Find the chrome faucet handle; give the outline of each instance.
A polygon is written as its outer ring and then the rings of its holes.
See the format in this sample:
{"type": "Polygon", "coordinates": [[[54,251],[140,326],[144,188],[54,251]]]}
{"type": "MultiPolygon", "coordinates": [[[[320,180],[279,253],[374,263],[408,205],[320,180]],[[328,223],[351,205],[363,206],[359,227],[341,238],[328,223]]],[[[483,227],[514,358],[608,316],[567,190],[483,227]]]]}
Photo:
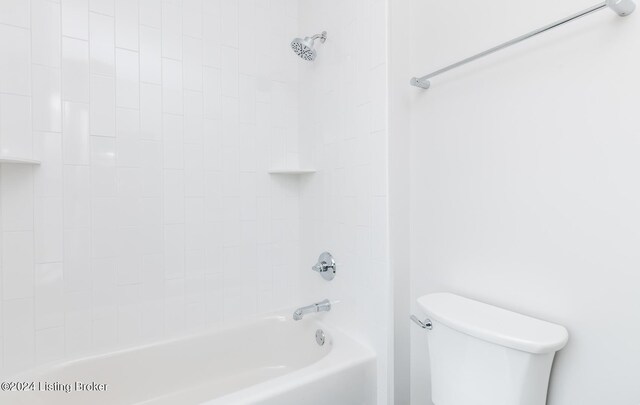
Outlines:
{"type": "Polygon", "coordinates": [[[328,281],[332,280],[335,276],[336,272],[336,264],[334,259],[332,255],[328,252],[323,252],[319,257],[318,261],[313,267],[312,265],[312,270],[317,272],[321,274],[324,279],[328,281]]]}
{"type": "Polygon", "coordinates": [[[424,329],[430,330],[433,328],[433,324],[431,320],[427,318],[423,321],[422,321],[412,314],[410,317],[411,320],[419,326],[424,329]]]}

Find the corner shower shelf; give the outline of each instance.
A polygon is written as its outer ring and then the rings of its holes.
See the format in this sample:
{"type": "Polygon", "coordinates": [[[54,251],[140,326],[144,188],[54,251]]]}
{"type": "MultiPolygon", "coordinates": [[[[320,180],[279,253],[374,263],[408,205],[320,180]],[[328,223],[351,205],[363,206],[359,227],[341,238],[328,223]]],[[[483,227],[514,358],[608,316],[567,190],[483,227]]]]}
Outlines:
{"type": "Polygon", "coordinates": [[[271,169],[267,172],[270,174],[279,175],[294,175],[311,174],[316,172],[316,170],[314,169],[291,168],[279,168],[277,169],[271,169]]]}
{"type": "Polygon", "coordinates": [[[4,156],[0,156],[0,164],[17,164],[36,165],[40,165],[40,161],[38,160],[26,158],[18,157],[4,156]]]}

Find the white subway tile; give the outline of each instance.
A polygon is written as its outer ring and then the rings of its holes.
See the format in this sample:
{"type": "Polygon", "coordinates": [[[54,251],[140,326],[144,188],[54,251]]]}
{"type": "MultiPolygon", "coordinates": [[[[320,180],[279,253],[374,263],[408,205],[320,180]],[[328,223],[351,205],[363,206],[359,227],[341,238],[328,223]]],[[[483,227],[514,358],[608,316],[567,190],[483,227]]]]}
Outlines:
{"type": "MultiPolygon", "coordinates": [[[[122,286],[136,284],[140,284],[140,269],[142,264],[142,260],[140,254],[135,254],[131,255],[119,255],[116,260],[116,280],[118,286],[122,286]]],[[[118,233],[121,235],[123,230],[118,233]]]]}
{"type": "Polygon", "coordinates": [[[221,25],[220,40],[221,44],[227,46],[237,48],[238,44],[239,14],[238,0],[220,0],[221,25]]]}
{"type": "Polygon", "coordinates": [[[202,63],[203,59],[202,54],[202,41],[203,40],[185,36],[183,39],[183,85],[185,89],[200,91],[202,90],[202,84],[203,68],[202,63]]]}
{"type": "Polygon", "coordinates": [[[97,229],[105,229],[116,228],[118,221],[118,208],[115,198],[107,198],[97,197],[92,199],[92,228],[97,229]]]}
{"type": "Polygon", "coordinates": [[[165,287],[167,297],[165,301],[165,331],[170,336],[179,335],[185,328],[186,324],[184,290],[184,280],[180,279],[167,280],[165,287]]]}
{"type": "Polygon", "coordinates": [[[115,136],[115,82],[114,78],[96,75],[91,75],[91,82],[90,122],[92,135],[107,136],[115,136]]]}
{"type": "Polygon", "coordinates": [[[205,277],[205,320],[210,325],[215,325],[223,321],[223,314],[220,308],[222,308],[224,303],[223,299],[224,295],[223,282],[221,274],[207,274],[205,277]]]}
{"type": "Polygon", "coordinates": [[[118,139],[138,140],[140,137],[140,123],[139,112],[137,109],[117,108],[116,115],[116,135],[118,139]]]}
{"type": "MultiPolygon", "coordinates": [[[[157,185],[158,190],[154,190],[155,197],[145,197],[141,199],[141,208],[142,212],[141,214],[140,223],[145,226],[160,226],[162,222],[162,201],[160,197],[162,190],[162,185],[159,181],[157,185]]],[[[160,172],[160,180],[162,177],[162,172],[160,172]]],[[[145,194],[143,190],[143,196],[145,194]]]]}
{"type": "Polygon", "coordinates": [[[115,140],[109,137],[91,136],[91,163],[92,167],[101,166],[111,167],[115,166],[116,158],[116,147],[115,140]]]}
{"type": "MultiPolygon", "coordinates": [[[[222,97],[221,107],[221,145],[231,147],[238,148],[239,144],[239,119],[240,115],[238,98],[222,97]]],[[[237,165],[233,170],[237,170],[237,165]]]]}
{"type": "Polygon", "coordinates": [[[208,119],[219,120],[221,116],[221,76],[220,69],[215,68],[205,67],[203,73],[203,93],[204,113],[204,117],[208,119]]]}
{"type": "Polygon", "coordinates": [[[35,272],[35,329],[42,329],[64,326],[64,294],[63,267],[62,263],[37,264],[35,272]]]}
{"type": "Polygon", "coordinates": [[[183,34],[191,37],[200,38],[202,37],[202,22],[203,0],[183,0],[183,34]]]}
{"type": "MultiPolygon", "coordinates": [[[[121,257],[129,256],[138,261],[140,260],[142,242],[141,244],[140,237],[141,234],[139,226],[128,226],[120,226],[118,230],[118,256],[121,257]]],[[[142,266],[138,263],[138,268],[142,266]]]]}
{"type": "Polygon", "coordinates": [[[30,30],[22,28],[0,24],[0,53],[3,57],[0,61],[0,93],[2,92],[26,95],[31,95],[30,71],[31,73],[30,30]]]}
{"type": "Polygon", "coordinates": [[[2,259],[3,268],[2,277],[3,297],[4,301],[22,298],[32,298],[34,293],[34,266],[33,231],[22,231],[18,232],[3,232],[2,237],[3,256],[2,259]]]}
{"type": "Polygon", "coordinates": [[[122,49],[116,49],[116,106],[121,107],[132,108],[139,109],[139,64],[138,53],[133,51],[122,49]]]}
{"type": "Polygon", "coordinates": [[[238,82],[239,78],[238,65],[238,50],[234,48],[226,46],[222,46],[221,71],[221,96],[238,97],[238,82]]]}
{"type": "MultiPolygon", "coordinates": [[[[31,15],[32,27],[31,31],[32,63],[55,67],[60,67],[61,51],[61,27],[60,4],[52,2],[48,0],[31,0],[31,15]]],[[[21,0],[25,4],[29,2],[21,0]]]]}
{"type": "Polygon", "coordinates": [[[182,62],[164,58],[162,60],[162,82],[163,92],[162,96],[163,104],[163,112],[175,114],[183,114],[183,87],[182,62]]]}
{"type": "Polygon", "coordinates": [[[139,0],[140,25],[147,26],[157,28],[161,28],[162,22],[162,1],[156,0],[139,0]]]}
{"type": "Polygon", "coordinates": [[[116,172],[115,166],[99,166],[95,165],[91,167],[91,196],[104,198],[109,197],[115,197],[117,193],[116,172]]]}
{"type": "MultiPolygon", "coordinates": [[[[162,253],[163,245],[163,232],[161,226],[145,226],[138,229],[139,233],[139,239],[140,243],[139,250],[143,255],[156,255],[162,253]]],[[[142,277],[140,281],[145,281],[142,277]]]]}
{"type": "Polygon", "coordinates": [[[163,211],[164,221],[167,224],[184,223],[184,174],[182,170],[166,169],[164,171],[164,207],[163,211]]]}
{"type": "Polygon", "coordinates": [[[0,2],[0,23],[18,26],[26,28],[30,28],[30,5],[29,1],[21,0],[4,0],[0,2]]]}
{"type": "Polygon", "coordinates": [[[89,13],[88,0],[61,0],[62,30],[62,35],[87,40],[88,38],[88,17],[89,13]]]}
{"type": "Polygon", "coordinates": [[[165,278],[166,280],[179,278],[184,276],[185,254],[184,224],[167,224],[164,228],[164,246],[163,250],[164,256],[165,278]]]}
{"type": "Polygon", "coordinates": [[[34,230],[36,263],[44,263],[61,262],[63,259],[63,202],[61,197],[37,197],[35,200],[35,207],[34,230]]]}
{"type": "Polygon", "coordinates": [[[92,340],[91,295],[90,292],[81,291],[77,292],[69,292],[65,294],[65,311],[66,315],[65,330],[65,356],[70,357],[79,356],[87,353],[91,350],[92,340]]]}
{"type": "Polygon", "coordinates": [[[97,13],[104,14],[110,16],[114,16],[114,0],[89,0],[89,7],[90,11],[97,13]]]}
{"type": "Polygon", "coordinates": [[[83,102],[89,102],[89,52],[88,41],[63,37],[62,42],[62,94],[63,100],[83,102]]]}
{"type": "Polygon", "coordinates": [[[2,216],[1,229],[5,231],[28,231],[33,230],[33,176],[31,167],[22,165],[8,165],[3,167],[0,173],[1,184],[0,195],[0,205],[2,216]]]}
{"type": "MultiPolygon", "coordinates": [[[[187,276],[204,275],[206,269],[205,258],[205,250],[187,250],[185,257],[185,271],[187,276]]],[[[202,243],[207,244],[208,240],[206,237],[202,243]]],[[[206,229],[206,225],[203,220],[204,225],[206,229]]],[[[202,284],[204,288],[204,281],[202,284]]],[[[207,231],[205,228],[205,232],[207,231]]]]}
{"type": "Polygon", "coordinates": [[[90,69],[92,74],[110,75],[113,76],[115,67],[115,55],[114,18],[106,15],[90,13],[90,37],[89,41],[90,53],[90,69]]]}
{"type": "Polygon", "coordinates": [[[139,342],[141,334],[141,309],[139,299],[139,285],[118,286],[119,292],[118,319],[118,343],[121,345],[131,345],[139,342]]]}
{"type": "Polygon", "coordinates": [[[128,199],[141,197],[141,180],[140,175],[141,171],[139,168],[129,167],[120,167],[117,169],[118,189],[118,197],[128,199]]]}
{"type": "Polygon", "coordinates": [[[89,165],[89,105],[84,103],[80,103],[65,101],[63,104],[63,163],[74,165],[89,165]]]}
{"type": "Polygon", "coordinates": [[[193,144],[185,144],[185,195],[188,197],[204,197],[205,190],[204,157],[201,145],[193,144]]]}
{"type": "MultiPolygon", "coordinates": [[[[118,252],[118,232],[116,227],[108,227],[100,228],[96,226],[92,230],[91,234],[92,246],[91,255],[93,259],[103,259],[117,256],[118,252]]],[[[110,204],[113,204],[113,213],[117,212],[115,205],[116,199],[106,199],[95,199],[94,202],[98,203],[100,200],[109,201],[110,204]]],[[[116,215],[112,215],[113,217],[117,217],[116,215]]]]}
{"type": "Polygon", "coordinates": [[[60,69],[33,65],[33,88],[32,103],[33,125],[33,130],[56,132],[61,132],[61,76],[60,69]]]}
{"type": "Polygon", "coordinates": [[[144,26],[140,26],[140,81],[148,83],[161,84],[162,82],[161,46],[161,31],[158,29],[144,26]]]}
{"type": "Polygon", "coordinates": [[[142,154],[141,166],[142,196],[145,197],[160,197],[162,190],[162,154],[160,144],[159,142],[149,141],[143,141],[141,146],[142,154]]]}
{"type": "Polygon", "coordinates": [[[203,114],[204,110],[203,99],[203,92],[188,91],[184,91],[184,139],[185,143],[194,143],[202,145],[203,139],[203,129],[204,123],[203,114]]]}
{"type": "Polygon", "coordinates": [[[258,29],[259,24],[257,18],[262,18],[262,16],[258,16],[256,12],[256,8],[252,2],[242,1],[239,4],[239,12],[242,17],[239,22],[238,38],[239,58],[239,69],[241,73],[252,75],[258,75],[262,64],[257,62],[258,53],[255,48],[254,43],[256,37],[260,36],[258,29]]]}
{"type": "MultiPolygon", "coordinates": [[[[150,302],[145,302],[141,304],[141,337],[146,340],[160,339],[164,335],[164,302],[161,300],[155,300],[150,302]]],[[[163,283],[161,287],[165,287],[163,283]]]]}
{"type": "MultiPolygon", "coordinates": [[[[212,15],[210,14],[206,14],[202,17],[206,19],[207,23],[203,25],[203,62],[205,66],[217,67],[221,67],[220,42],[220,28],[221,26],[219,14],[212,15]]],[[[204,1],[205,5],[214,3],[218,4],[218,2],[204,1]]]]}
{"type": "Polygon", "coordinates": [[[133,50],[138,50],[138,0],[115,0],[115,39],[117,47],[133,50]]]}
{"type": "Polygon", "coordinates": [[[93,341],[92,346],[94,350],[97,350],[102,352],[111,350],[117,346],[117,315],[114,313],[109,315],[92,321],[92,329],[93,341]]]}
{"type": "Polygon", "coordinates": [[[64,182],[64,222],[65,228],[84,228],[90,226],[90,168],[86,166],[65,165],[63,170],[64,182]]]}
{"type": "Polygon", "coordinates": [[[35,361],[35,333],[33,320],[34,310],[33,299],[8,299],[5,295],[5,300],[3,304],[3,324],[4,334],[3,338],[4,354],[4,368],[5,372],[13,372],[27,369],[33,366],[35,361]]]}
{"type": "Polygon", "coordinates": [[[0,94],[0,155],[31,158],[33,154],[33,138],[31,120],[31,97],[8,94],[0,94]]]}
{"type": "MultiPolygon", "coordinates": [[[[240,75],[239,86],[239,110],[243,112],[239,117],[239,122],[243,123],[256,124],[256,88],[257,86],[255,77],[244,75],[240,75]]],[[[296,126],[296,136],[298,134],[296,126]]]]}
{"type": "Polygon", "coordinates": [[[35,196],[58,197],[62,197],[62,137],[60,133],[46,132],[34,132],[34,156],[41,161],[39,169],[34,172],[34,190],[35,196]]]}
{"type": "Polygon", "coordinates": [[[95,292],[95,299],[93,300],[94,314],[95,318],[99,318],[104,312],[110,312],[109,309],[115,302],[115,294],[110,294],[113,292],[116,285],[115,272],[115,257],[108,257],[106,258],[97,258],[92,260],[93,288],[95,292]]]}
{"type": "Polygon", "coordinates": [[[182,59],[182,10],[179,4],[175,4],[166,0],[162,0],[162,54],[163,58],[169,58],[177,60],[182,59]]]}
{"type": "Polygon", "coordinates": [[[145,83],[141,83],[140,88],[140,124],[141,138],[149,140],[160,140],[162,135],[162,93],[161,86],[145,83]]]}
{"type": "Polygon", "coordinates": [[[83,228],[79,229],[68,229],[64,231],[64,277],[65,293],[72,292],[88,292],[91,287],[91,233],[90,228],[83,228]]]}
{"type": "Polygon", "coordinates": [[[37,364],[41,364],[48,363],[60,360],[64,357],[64,327],[55,327],[57,328],[52,328],[36,331],[35,338],[35,342],[36,360],[37,364]]]}
{"type": "Polygon", "coordinates": [[[171,114],[163,114],[163,146],[164,150],[163,155],[164,168],[173,169],[180,169],[184,168],[184,145],[183,122],[183,117],[171,114]]]}

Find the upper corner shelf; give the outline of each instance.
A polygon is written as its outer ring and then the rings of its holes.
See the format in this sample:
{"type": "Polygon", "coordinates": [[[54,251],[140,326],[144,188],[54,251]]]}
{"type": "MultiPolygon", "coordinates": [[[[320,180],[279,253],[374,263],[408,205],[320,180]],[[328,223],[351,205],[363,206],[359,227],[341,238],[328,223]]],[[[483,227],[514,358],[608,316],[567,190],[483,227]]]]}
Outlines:
{"type": "Polygon", "coordinates": [[[271,169],[267,172],[270,174],[283,174],[292,175],[311,174],[316,172],[316,170],[314,169],[289,168],[279,168],[277,169],[271,169]]]}
{"type": "Polygon", "coordinates": [[[38,160],[26,158],[19,157],[1,156],[0,157],[0,164],[14,164],[35,165],[40,165],[41,162],[38,160]]]}

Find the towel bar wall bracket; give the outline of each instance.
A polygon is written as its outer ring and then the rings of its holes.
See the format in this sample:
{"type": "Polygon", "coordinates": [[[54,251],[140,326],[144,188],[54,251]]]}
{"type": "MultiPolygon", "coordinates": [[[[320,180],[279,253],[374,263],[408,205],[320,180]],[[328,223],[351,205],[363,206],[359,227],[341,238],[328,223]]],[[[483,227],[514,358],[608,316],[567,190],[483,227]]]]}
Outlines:
{"type": "Polygon", "coordinates": [[[445,67],[422,77],[415,77],[410,80],[410,85],[426,89],[431,86],[430,79],[448,71],[489,55],[543,33],[585,16],[598,11],[608,8],[612,10],[622,17],[628,16],[635,10],[636,6],[635,0],[607,0],[594,6],[548,25],[506,42],[482,52],[445,67]]]}

